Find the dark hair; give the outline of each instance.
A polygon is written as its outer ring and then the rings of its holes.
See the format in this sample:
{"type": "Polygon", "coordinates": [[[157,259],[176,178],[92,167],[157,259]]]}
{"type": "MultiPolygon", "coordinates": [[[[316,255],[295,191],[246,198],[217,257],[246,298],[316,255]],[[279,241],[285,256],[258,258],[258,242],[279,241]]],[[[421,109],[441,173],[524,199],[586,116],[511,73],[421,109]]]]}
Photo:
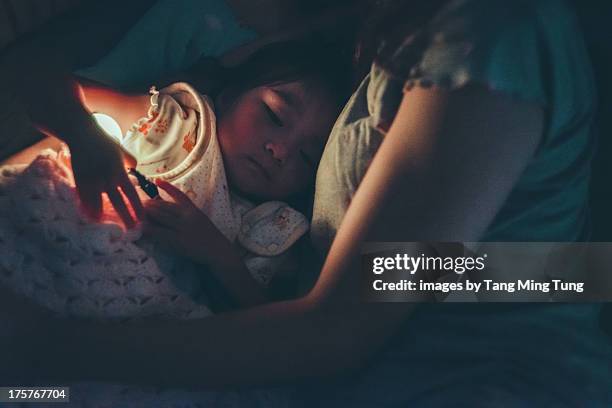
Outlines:
{"type": "Polygon", "coordinates": [[[190,81],[199,89],[214,99],[223,91],[237,96],[245,91],[259,86],[291,82],[301,80],[314,80],[332,95],[337,106],[341,106],[351,93],[354,82],[352,59],[352,50],[350,44],[331,41],[327,38],[313,36],[303,39],[271,43],[252,53],[245,61],[234,67],[222,67],[217,60],[210,58],[203,59],[188,71],[190,81]]]}
{"type": "Polygon", "coordinates": [[[272,44],[256,52],[244,63],[229,71],[231,82],[230,87],[237,89],[249,89],[267,84],[284,83],[302,80],[314,80],[318,82],[334,96],[338,104],[344,102],[352,89],[353,80],[350,50],[339,48],[332,44],[322,42],[304,41],[289,42],[272,44]]]}
{"type": "Polygon", "coordinates": [[[357,40],[355,52],[356,70],[359,75],[364,75],[375,60],[382,68],[391,69],[389,62],[393,54],[408,37],[418,33],[451,0],[378,0],[371,2],[364,18],[363,28],[357,40]]]}

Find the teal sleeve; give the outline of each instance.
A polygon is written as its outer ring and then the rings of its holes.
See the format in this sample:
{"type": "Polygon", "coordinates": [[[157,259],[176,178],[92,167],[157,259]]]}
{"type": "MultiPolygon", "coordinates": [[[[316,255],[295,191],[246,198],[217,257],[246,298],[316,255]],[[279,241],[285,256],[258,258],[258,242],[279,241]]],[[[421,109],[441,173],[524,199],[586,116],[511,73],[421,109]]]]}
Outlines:
{"type": "Polygon", "coordinates": [[[533,4],[539,1],[472,0],[451,2],[427,27],[413,37],[406,40],[391,55],[383,65],[394,76],[403,79],[407,88],[414,86],[436,86],[456,89],[473,82],[479,83],[491,89],[504,92],[544,104],[548,102],[543,74],[546,70],[547,54],[549,45],[537,19],[537,11],[533,4]]]}
{"type": "Polygon", "coordinates": [[[224,0],[160,0],[142,17],[111,52],[95,65],[77,72],[80,75],[118,88],[152,83],[162,77],[190,67],[202,56],[218,56],[232,48],[255,38],[255,33],[240,26],[229,7],[224,0]]]}
{"type": "MultiPolygon", "coordinates": [[[[521,100],[537,103],[545,109],[550,119],[546,140],[571,117],[585,116],[594,110],[596,93],[580,28],[569,6],[562,0],[465,0],[451,2],[426,28],[401,43],[399,47],[387,52],[388,57],[380,61],[380,65],[394,80],[402,82],[405,90],[415,86],[435,86],[456,90],[472,82],[521,100]]],[[[391,109],[380,121],[391,120],[396,112],[391,109]]]]}
{"type": "Polygon", "coordinates": [[[403,95],[398,89],[406,91],[414,87],[438,87],[453,90],[472,84],[483,86],[490,90],[521,101],[538,104],[543,110],[544,128],[536,150],[516,184],[482,239],[490,241],[570,241],[587,239],[589,232],[588,197],[591,159],[594,151],[593,115],[596,110],[596,91],[587,52],[578,22],[565,0],[456,0],[450,2],[424,29],[403,39],[400,45],[392,44],[381,50],[382,58],[372,67],[369,105],[376,127],[384,129],[392,123],[403,95]]]}

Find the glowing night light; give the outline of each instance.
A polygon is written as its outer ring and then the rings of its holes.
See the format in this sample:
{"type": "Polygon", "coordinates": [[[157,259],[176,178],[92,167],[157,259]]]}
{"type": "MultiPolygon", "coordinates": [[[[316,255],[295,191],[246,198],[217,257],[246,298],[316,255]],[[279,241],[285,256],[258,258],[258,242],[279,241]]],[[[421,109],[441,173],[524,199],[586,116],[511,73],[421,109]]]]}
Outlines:
{"type": "Polygon", "coordinates": [[[94,113],[93,116],[97,123],[109,136],[113,137],[116,141],[120,142],[123,135],[120,127],[116,120],[110,116],[106,114],[102,113],[94,113]]]}

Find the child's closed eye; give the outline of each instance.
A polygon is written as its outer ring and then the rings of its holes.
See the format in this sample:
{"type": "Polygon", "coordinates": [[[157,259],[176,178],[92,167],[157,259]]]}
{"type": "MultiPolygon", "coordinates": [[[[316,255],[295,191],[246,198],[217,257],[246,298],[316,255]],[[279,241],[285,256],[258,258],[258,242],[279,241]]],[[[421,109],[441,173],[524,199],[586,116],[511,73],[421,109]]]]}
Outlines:
{"type": "Polygon", "coordinates": [[[284,125],[283,121],[280,119],[279,115],[275,113],[273,109],[266,103],[264,101],[263,106],[265,111],[267,115],[271,122],[275,124],[276,126],[283,127],[284,125]]]}

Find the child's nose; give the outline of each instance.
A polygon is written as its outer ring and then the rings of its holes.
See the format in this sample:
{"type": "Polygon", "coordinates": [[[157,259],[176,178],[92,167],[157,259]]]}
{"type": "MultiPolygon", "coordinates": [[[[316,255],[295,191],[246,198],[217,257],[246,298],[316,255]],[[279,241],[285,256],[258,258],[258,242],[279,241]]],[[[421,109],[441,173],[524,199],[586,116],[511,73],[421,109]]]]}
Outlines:
{"type": "Polygon", "coordinates": [[[269,142],[264,145],[265,150],[269,153],[275,162],[280,165],[284,164],[287,158],[288,154],[288,147],[281,143],[273,143],[269,142]]]}

